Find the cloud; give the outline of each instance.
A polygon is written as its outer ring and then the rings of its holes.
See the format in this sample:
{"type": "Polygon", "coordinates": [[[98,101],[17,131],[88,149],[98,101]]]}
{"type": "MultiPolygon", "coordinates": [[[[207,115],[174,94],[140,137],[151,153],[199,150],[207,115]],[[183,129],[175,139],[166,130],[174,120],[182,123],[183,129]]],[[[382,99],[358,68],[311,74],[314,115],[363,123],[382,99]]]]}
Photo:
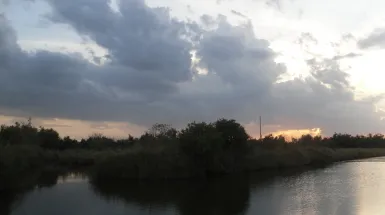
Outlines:
{"type": "Polygon", "coordinates": [[[362,54],[351,52],[350,53],[342,55],[337,55],[333,57],[333,60],[339,60],[349,58],[354,58],[362,56],[362,54]]]}
{"type": "Polygon", "coordinates": [[[1,73],[3,85],[3,96],[8,100],[6,109],[21,109],[41,115],[52,115],[59,114],[64,117],[104,120],[106,116],[115,109],[117,114],[111,118],[116,120],[120,118],[120,114],[128,115],[124,112],[141,111],[141,106],[153,102],[178,91],[177,83],[191,80],[192,76],[190,69],[190,57],[191,44],[180,38],[185,31],[186,25],[176,20],[170,20],[168,12],[165,8],[150,9],[142,1],[124,1],[120,6],[120,15],[111,10],[106,1],[86,1],[75,2],[49,1],[55,12],[50,16],[55,22],[66,23],[70,24],[80,35],[89,37],[102,47],[106,48],[111,56],[110,63],[101,67],[90,64],[80,56],[44,51],[29,54],[21,51],[16,42],[16,37],[4,18],[1,33],[3,43],[8,46],[1,46],[5,65],[5,71],[1,73]],[[82,106],[75,111],[73,107],[82,106]],[[8,62],[14,64],[7,67],[8,62]],[[97,105],[99,110],[94,110],[97,105]]]}
{"type": "Polygon", "coordinates": [[[277,92],[283,93],[281,103],[277,102],[275,107],[285,107],[277,111],[277,115],[281,114],[282,119],[290,115],[290,118],[282,121],[288,122],[293,126],[298,124],[297,128],[305,128],[318,127],[322,129],[323,133],[330,134],[334,132],[345,132],[359,134],[370,132],[382,132],[383,121],[379,118],[383,113],[377,112],[373,102],[369,100],[355,100],[354,89],[348,81],[349,77],[347,73],[341,70],[336,61],[328,59],[320,61],[312,60],[308,61],[311,76],[302,81],[298,79],[288,82],[283,83],[276,87],[277,92]]]}
{"type": "Polygon", "coordinates": [[[311,75],[305,79],[298,78],[290,81],[278,82],[280,76],[286,73],[285,66],[274,61],[278,54],[271,49],[269,41],[258,39],[250,22],[236,26],[231,25],[225,16],[212,17],[208,15],[202,17],[201,24],[178,20],[171,17],[167,8],[150,8],[141,0],[130,0],[120,1],[119,11],[112,10],[105,0],[47,0],[53,11],[49,16],[52,22],[68,25],[81,36],[100,46],[108,52],[108,59],[104,64],[96,65],[90,62],[79,54],[37,50],[33,52],[25,52],[19,47],[15,33],[5,17],[1,18],[0,27],[0,106],[0,114],[6,115],[72,119],[92,121],[96,123],[88,127],[98,130],[101,121],[129,122],[141,126],[149,126],[155,122],[169,123],[179,126],[194,120],[212,121],[220,117],[234,118],[246,124],[257,120],[259,115],[263,115],[264,123],[280,125],[280,130],[291,129],[321,128],[327,135],[333,132],[381,132],[384,125],[380,119],[381,113],[375,112],[375,102],[366,100],[356,101],[346,73],[340,69],[336,59],[312,59],[307,62],[311,75]],[[196,61],[192,61],[192,51],[195,51],[196,61]],[[200,69],[208,72],[204,74],[198,73],[200,69]]]}
{"type": "Polygon", "coordinates": [[[234,10],[231,10],[231,13],[237,16],[248,19],[248,17],[242,13],[238,11],[234,10]]]}
{"type": "Polygon", "coordinates": [[[277,131],[272,133],[273,136],[282,136],[286,138],[284,139],[291,140],[293,139],[291,138],[299,138],[303,135],[305,135],[309,134],[313,136],[317,136],[321,134],[321,130],[317,128],[313,128],[315,129],[309,129],[291,130],[277,131]]]}
{"type": "Polygon", "coordinates": [[[267,0],[265,1],[268,6],[274,7],[278,9],[278,10],[282,10],[281,9],[282,0],[267,0]]]}
{"type": "MultiPolygon", "coordinates": [[[[276,9],[280,10],[282,9],[282,5],[284,1],[285,0],[251,0],[254,1],[258,1],[263,3],[270,7],[276,8],[276,9]]],[[[216,0],[217,5],[218,4],[222,4],[223,2],[230,1],[234,1],[232,0],[216,0]]],[[[292,1],[294,0],[290,0],[292,1]]]]}
{"type": "Polygon", "coordinates": [[[9,4],[9,0],[0,0],[0,6],[3,7],[7,6],[9,4]]]}
{"type": "Polygon", "coordinates": [[[299,44],[304,46],[305,44],[305,46],[310,43],[311,44],[318,44],[318,41],[311,33],[307,32],[303,32],[299,38],[297,42],[299,44]]]}
{"type": "Polygon", "coordinates": [[[357,44],[361,49],[365,49],[373,47],[385,48],[385,28],[378,28],[371,32],[371,33],[368,37],[358,40],[357,44]]]}

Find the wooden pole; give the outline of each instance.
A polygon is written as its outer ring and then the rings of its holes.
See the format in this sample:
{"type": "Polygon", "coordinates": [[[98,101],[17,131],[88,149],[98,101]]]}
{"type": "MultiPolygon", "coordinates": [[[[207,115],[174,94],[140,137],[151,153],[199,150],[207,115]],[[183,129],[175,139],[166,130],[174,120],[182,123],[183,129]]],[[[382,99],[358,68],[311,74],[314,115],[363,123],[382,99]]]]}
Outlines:
{"type": "Polygon", "coordinates": [[[260,139],[262,139],[262,120],[260,115],[259,119],[260,125],[260,139]]]}

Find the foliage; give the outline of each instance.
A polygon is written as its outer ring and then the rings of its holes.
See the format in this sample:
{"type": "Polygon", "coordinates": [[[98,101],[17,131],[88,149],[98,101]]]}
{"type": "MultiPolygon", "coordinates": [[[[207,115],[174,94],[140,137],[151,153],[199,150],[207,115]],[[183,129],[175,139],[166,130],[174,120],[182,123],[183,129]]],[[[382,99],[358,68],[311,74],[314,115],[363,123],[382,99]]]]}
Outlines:
{"type": "Polygon", "coordinates": [[[176,138],[178,133],[177,130],[170,125],[168,124],[162,124],[156,123],[158,124],[154,124],[148,131],[147,134],[155,138],[165,138],[169,139],[176,138]]]}
{"type": "Polygon", "coordinates": [[[182,151],[188,155],[198,157],[207,157],[212,155],[213,153],[218,152],[224,149],[224,141],[222,137],[220,132],[216,130],[215,126],[212,124],[208,124],[204,122],[197,123],[193,122],[194,123],[189,123],[185,129],[181,130],[179,137],[180,142],[182,151]]]}
{"type": "Polygon", "coordinates": [[[41,147],[47,149],[64,149],[64,147],[62,145],[64,141],[61,140],[58,132],[52,129],[50,129],[40,128],[40,129],[37,133],[37,138],[41,147]]]}
{"type": "Polygon", "coordinates": [[[248,135],[243,126],[234,120],[220,119],[213,123],[199,122],[188,123],[187,127],[179,131],[168,124],[155,124],[151,128],[138,138],[128,135],[128,138],[118,140],[104,136],[101,134],[94,134],[85,139],[78,141],[67,136],[62,138],[59,136],[58,132],[50,128],[34,127],[30,119],[26,122],[17,122],[13,125],[1,125],[0,130],[0,145],[31,145],[38,146],[44,149],[55,150],[85,149],[94,150],[121,150],[134,147],[139,145],[143,146],[156,147],[155,145],[176,144],[180,144],[180,149],[188,154],[192,154],[196,153],[200,156],[206,153],[212,153],[216,150],[225,150],[242,151],[246,150],[249,145],[256,145],[263,148],[284,148],[288,145],[304,145],[321,146],[335,148],[385,148],[385,137],[381,134],[358,135],[340,134],[335,133],[332,137],[327,137],[304,135],[302,137],[288,141],[282,136],[277,136],[267,135],[260,140],[253,139],[248,135]]]}
{"type": "Polygon", "coordinates": [[[93,175],[98,178],[181,178],[207,176],[213,174],[231,173],[239,171],[269,168],[276,168],[329,163],[342,160],[383,155],[385,151],[385,136],[378,134],[365,136],[361,135],[354,136],[347,134],[335,134],[331,137],[305,135],[299,138],[288,141],[282,136],[268,135],[261,139],[253,139],[246,132],[243,126],[234,120],[220,119],[212,123],[200,122],[189,123],[184,129],[178,130],[167,124],[156,124],[138,138],[129,135],[124,139],[114,139],[99,134],[95,134],[79,141],[68,136],[61,138],[56,130],[45,128],[37,128],[32,125],[31,120],[25,123],[17,123],[7,126],[3,124],[0,128],[0,189],[19,187],[25,185],[24,178],[34,178],[35,173],[43,169],[93,167],[93,175]]]}
{"type": "Polygon", "coordinates": [[[233,146],[241,146],[246,144],[248,139],[249,139],[249,135],[246,132],[245,128],[240,124],[235,121],[236,120],[218,119],[214,124],[217,131],[220,132],[221,136],[224,141],[224,145],[227,149],[233,146]]]}
{"type": "Polygon", "coordinates": [[[13,125],[9,126],[2,125],[0,128],[0,143],[4,145],[23,145],[28,144],[32,142],[37,144],[37,139],[38,129],[32,126],[31,122],[29,119],[28,123],[21,123],[17,122],[13,125]]]}

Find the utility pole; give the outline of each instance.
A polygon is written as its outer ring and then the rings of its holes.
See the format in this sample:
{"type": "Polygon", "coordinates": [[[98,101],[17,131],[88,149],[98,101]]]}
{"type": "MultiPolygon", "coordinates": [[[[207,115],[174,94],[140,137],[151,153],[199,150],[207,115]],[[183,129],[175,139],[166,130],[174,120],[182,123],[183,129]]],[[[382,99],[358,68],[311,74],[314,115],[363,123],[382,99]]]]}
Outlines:
{"type": "Polygon", "coordinates": [[[259,119],[260,129],[260,139],[262,139],[262,120],[260,115],[259,119]]]}

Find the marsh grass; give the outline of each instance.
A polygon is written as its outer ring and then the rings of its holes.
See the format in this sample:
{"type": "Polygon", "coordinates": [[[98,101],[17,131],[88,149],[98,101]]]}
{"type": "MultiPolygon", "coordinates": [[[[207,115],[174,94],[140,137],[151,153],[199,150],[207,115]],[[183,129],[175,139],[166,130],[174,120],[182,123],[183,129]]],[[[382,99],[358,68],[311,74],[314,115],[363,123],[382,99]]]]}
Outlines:
{"type": "Polygon", "coordinates": [[[205,166],[198,165],[181,152],[177,153],[149,153],[145,151],[137,152],[122,153],[117,156],[112,156],[98,162],[94,167],[91,175],[94,180],[139,179],[155,180],[162,179],[180,179],[209,177],[213,175],[218,175],[265,170],[283,169],[305,167],[322,167],[336,162],[374,157],[385,156],[385,149],[381,148],[375,149],[360,148],[346,149],[334,149],[322,147],[290,146],[279,149],[257,149],[251,150],[246,154],[242,160],[235,160],[233,156],[225,154],[216,155],[216,159],[212,159],[212,161],[205,166]]]}

